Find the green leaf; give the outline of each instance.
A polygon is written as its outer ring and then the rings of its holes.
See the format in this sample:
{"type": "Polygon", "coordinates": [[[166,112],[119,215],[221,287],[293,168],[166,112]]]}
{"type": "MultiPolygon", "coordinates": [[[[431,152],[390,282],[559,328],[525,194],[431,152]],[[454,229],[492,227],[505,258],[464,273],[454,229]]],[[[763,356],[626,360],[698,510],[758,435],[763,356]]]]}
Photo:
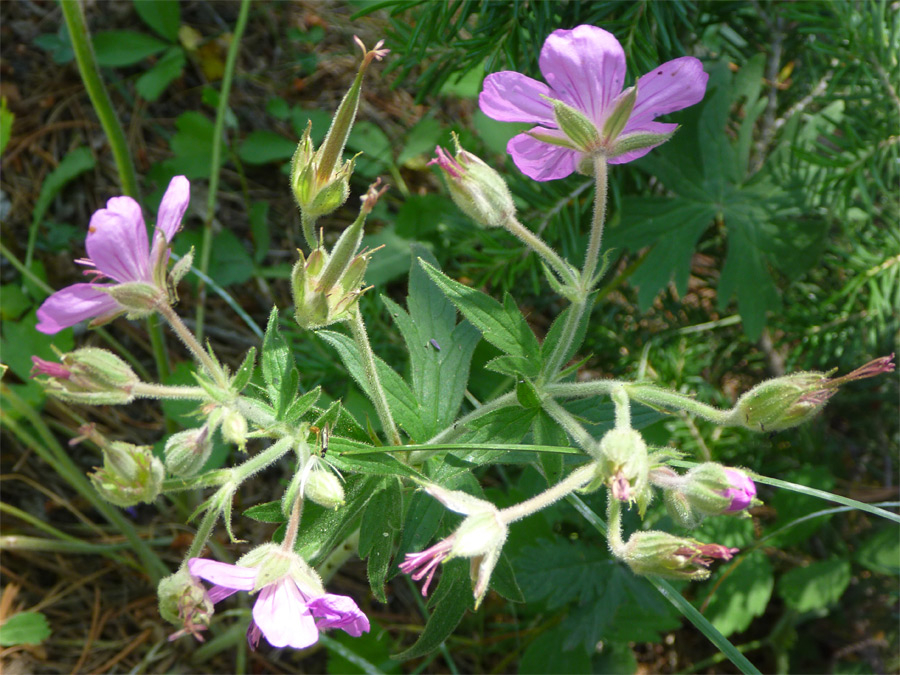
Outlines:
{"type": "Polygon", "coordinates": [[[323,428],[328,425],[335,436],[342,436],[359,442],[367,447],[371,447],[371,440],[365,430],[349,412],[343,406],[340,401],[335,401],[315,419],[314,425],[323,428]]]}
{"type": "MultiPolygon", "coordinates": [[[[211,278],[222,287],[242,283],[253,277],[255,269],[251,258],[243,242],[230,229],[223,229],[214,234],[212,241],[212,253],[208,273],[211,278]]],[[[199,229],[180,232],[178,237],[174,240],[173,249],[182,256],[188,252],[193,246],[198,251],[202,244],[202,233],[199,229]]],[[[197,277],[190,275],[186,278],[193,284],[197,284],[197,277]]]]}
{"type": "Polygon", "coordinates": [[[539,636],[529,644],[522,656],[518,670],[519,675],[568,674],[589,674],[593,672],[590,657],[586,651],[582,648],[564,651],[560,647],[568,636],[568,630],[562,626],[557,626],[539,635],[539,636]]]}
{"type": "MultiPolygon", "coordinates": [[[[571,343],[564,353],[560,362],[567,365],[583,343],[590,320],[591,312],[597,293],[591,293],[586,300],[587,310],[583,312],[578,326],[571,343]]],[[[565,323],[571,311],[573,311],[573,306],[569,305],[561,312],[553,322],[541,346],[542,361],[546,359],[553,351],[561,338],[565,323]]]]}
{"type": "Polygon", "coordinates": [[[277,307],[273,307],[268,322],[262,348],[262,371],[270,401],[276,410],[276,418],[281,420],[288,407],[293,401],[297,390],[298,375],[294,360],[289,345],[280,333],[278,326],[278,312],[277,307]]]}
{"type": "Polygon", "coordinates": [[[45,615],[39,612],[20,612],[7,619],[0,627],[0,645],[5,647],[23,644],[38,645],[51,635],[51,631],[45,615]]]}
{"type": "Polygon", "coordinates": [[[314,566],[319,564],[357,527],[367,504],[385,478],[374,476],[348,476],[344,484],[345,496],[345,505],[338,509],[326,509],[316,504],[308,503],[304,506],[303,524],[298,535],[295,551],[314,566]]]}
{"type": "Polygon", "coordinates": [[[849,585],[851,577],[850,563],[846,560],[832,559],[813,563],[805,567],[801,567],[790,570],[780,578],[778,587],[779,595],[784,599],[788,606],[799,612],[805,612],[826,608],[836,603],[849,585]]]}
{"type": "Polygon", "coordinates": [[[258,201],[251,204],[248,216],[254,247],[253,259],[256,264],[262,263],[269,251],[271,244],[271,237],[268,218],[270,206],[269,202],[263,201],[258,201]]]}
{"type": "Polygon", "coordinates": [[[177,41],[179,28],[181,24],[180,9],[178,0],[134,0],[134,7],[138,14],[145,24],[166,40],[173,43],[177,41]]]}
{"type": "Polygon", "coordinates": [[[170,83],[182,75],[186,60],[183,50],[178,47],[170,47],[151,69],[139,77],[136,83],[136,90],[143,98],[149,101],[155,101],[170,83]]]}
{"type": "MultiPolygon", "coordinates": [[[[532,431],[535,444],[562,447],[570,446],[568,435],[548,414],[541,410],[533,421],[532,431]]],[[[564,458],[562,454],[550,453],[539,453],[539,460],[548,486],[556,484],[562,478],[564,458]]]]}
{"type": "Polygon", "coordinates": [[[505,296],[503,305],[484,293],[451,279],[424,261],[420,262],[430,277],[440,289],[470,322],[481,331],[484,338],[505,353],[519,359],[516,363],[524,369],[520,373],[529,377],[537,377],[540,367],[540,346],[533,332],[509,295],[505,296]]]}
{"type": "Polygon", "coordinates": [[[166,49],[169,45],[165,42],[144,33],[126,30],[119,31],[105,31],[97,33],[93,36],[92,41],[97,62],[100,67],[117,67],[133,65],[150,56],[166,49]]]}
{"type": "Polygon", "coordinates": [[[249,383],[254,371],[256,352],[256,347],[251,347],[241,365],[238,369],[232,381],[232,389],[238,393],[249,383]]]}
{"type": "Polygon", "coordinates": [[[82,173],[94,168],[95,160],[89,149],[85,147],[79,147],[68,153],[59,164],[44,180],[33,212],[31,225],[32,229],[39,227],[48,208],[53,200],[66,185],[82,173]]]}
{"type": "Polygon", "coordinates": [[[367,560],[367,574],[372,591],[378,601],[384,603],[388,602],[384,588],[391,561],[395,543],[400,533],[402,509],[402,496],[399,481],[392,479],[385,482],[384,488],[375,494],[367,505],[361,521],[360,530],[359,555],[367,560]]]}
{"type": "Polygon", "coordinates": [[[259,522],[272,523],[280,523],[286,521],[282,508],[282,504],[280,500],[258,504],[243,511],[243,516],[250,518],[259,522]]]}
{"type": "MultiPolygon", "coordinates": [[[[176,117],[175,125],[177,130],[170,140],[170,145],[175,157],[163,163],[165,171],[171,175],[183,174],[190,179],[209,179],[211,172],[211,163],[214,133],[214,123],[200,112],[188,111],[176,117]]],[[[226,155],[224,139],[220,139],[222,150],[219,161],[224,161],[226,155]]]]}
{"type": "Polygon", "coordinates": [[[403,661],[419,657],[429,653],[438,647],[448,638],[459,623],[466,611],[474,603],[468,572],[468,561],[458,558],[447,562],[441,566],[441,578],[428,603],[434,610],[428,619],[420,637],[411,647],[396,655],[392,658],[403,661]]]}
{"type": "Polygon", "coordinates": [[[356,455],[351,451],[365,449],[376,450],[372,446],[342,438],[332,438],[330,444],[330,455],[332,463],[341,471],[350,471],[356,473],[410,478],[424,481],[425,477],[414,469],[401,462],[389,452],[383,448],[376,452],[356,455]]]}
{"type": "Polygon", "coordinates": [[[857,563],[875,572],[888,575],[895,575],[900,574],[900,540],[897,536],[896,526],[890,525],[882,528],[863,542],[856,554],[855,559],[857,563]]]}
{"type": "MultiPolygon", "coordinates": [[[[471,357],[481,334],[467,322],[456,323],[456,310],[425,273],[418,263],[414,262],[410,271],[408,313],[387,297],[381,296],[404,339],[409,352],[412,390],[419,404],[419,411],[425,437],[429,438],[454,422],[463,398],[468,380],[471,357]]],[[[413,258],[434,261],[433,257],[421,246],[413,245],[413,258]]]]}
{"type": "Polygon", "coordinates": [[[297,143],[275,132],[267,130],[254,130],[240,143],[237,149],[238,155],[246,164],[259,165],[271,162],[288,160],[292,157],[297,147],[297,143]]]}
{"type": "Polygon", "coordinates": [[[322,387],[317,385],[315,388],[298,397],[294,398],[293,402],[289,405],[284,415],[284,422],[289,425],[294,424],[314,405],[320,396],[322,387]]]}
{"type": "Polygon", "coordinates": [[[399,154],[397,161],[397,166],[405,166],[413,160],[422,155],[432,156],[436,146],[445,132],[441,124],[432,117],[424,117],[405,134],[405,144],[399,154]]]}
{"type": "MultiPolygon", "coordinates": [[[[428,439],[421,418],[418,401],[404,380],[379,357],[375,357],[379,379],[384,390],[387,401],[396,422],[415,442],[423,442],[428,439]]],[[[359,386],[368,396],[372,398],[363,360],[354,341],[347,336],[332,331],[320,330],[316,334],[337,350],[340,357],[345,366],[359,386]]]]}
{"type": "Polygon", "coordinates": [[[723,635],[727,636],[746,630],[754,619],[764,613],[771,597],[774,586],[773,569],[764,553],[757,550],[740,556],[730,564],[721,566],[714,574],[713,578],[705,584],[703,592],[698,593],[698,605],[707,601],[709,595],[712,594],[704,610],[704,615],[723,635]]]}
{"type": "Polygon", "coordinates": [[[0,155],[4,151],[11,137],[12,129],[15,118],[15,115],[8,109],[6,97],[0,97],[0,155]]]}

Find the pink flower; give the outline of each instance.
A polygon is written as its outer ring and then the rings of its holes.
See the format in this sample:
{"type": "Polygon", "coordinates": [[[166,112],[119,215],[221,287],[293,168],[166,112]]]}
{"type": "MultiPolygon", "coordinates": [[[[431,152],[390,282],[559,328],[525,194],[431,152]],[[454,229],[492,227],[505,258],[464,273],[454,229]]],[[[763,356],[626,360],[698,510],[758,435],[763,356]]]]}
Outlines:
{"type": "Polygon", "coordinates": [[[370,630],[369,620],[350,597],[326,593],[317,574],[300,558],[273,545],[265,545],[249,553],[236,565],[200,558],[192,558],[188,564],[190,573],[214,584],[208,593],[209,599],[215,604],[238,591],[260,591],[252,611],[252,618],[247,636],[251,647],[255,649],[262,635],[274,647],[305,648],[317,643],[320,630],[340,628],[355,638],[370,630]],[[258,561],[256,565],[240,564],[258,561]]]}
{"type": "Polygon", "coordinates": [[[636,90],[622,90],[626,72],[624,50],[612,34],[598,27],[582,24],[571,30],[556,30],[545,41],[540,57],[540,69],[549,86],[519,73],[508,71],[491,74],[485,80],[479,103],[484,114],[499,121],[537,123],[537,127],[510,139],[507,150],[520,170],[534,180],[545,181],[566,177],[578,169],[580,162],[594,152],[603,152],[611,164],[626,163],[643,156],[675,131],[678,125],[655,122],[653,118],[697,104],[704,95],[708,77],[697,58],[681,57],[661,65],[638,79],[636,90]],[[595,127],[590,130],[591,143],[585,147],[585,135],[573,139],[561,130],[553,101],[559,101],[595,127]]]}
{"type": "Polygon", "coordinates": [[[752,504],[757,492],[755,484],[747,475],[740,471],[728,468],[726,468],[725,473],[728,480],[732,487],[728,488],[723,492],[723,496],[731,499],[731,503],[726,511],[731,512],[741,511],[747,508],[752,504]]]}
{"type": "Polygon", "coordinates": [[[54,334],[83,320],[95,318],[94,324],[99,325],[123,313],[142,309],[129,304],[124,305],[109,292],[117,286],[135,284],[135,294],[150,298],[153,294],[166,297],[165,270],[168,260],[168,244],[179,228],[190,198],[190,182],[183,176],[176,176],[170,183],[161,202],[151,249],[140,205],[132,198],[125,196],[115,197],[109,200],[106,208],[96,211],[91,218],[85,246],[89,257],[75,261],[90,268],[84,274],[95,275],[90,282],[74,284],[52,294],[38,310],[38,330],[48,334],[54,334]],[[115,282],[111,284],[96,283],[105,279],[115,282]]]}

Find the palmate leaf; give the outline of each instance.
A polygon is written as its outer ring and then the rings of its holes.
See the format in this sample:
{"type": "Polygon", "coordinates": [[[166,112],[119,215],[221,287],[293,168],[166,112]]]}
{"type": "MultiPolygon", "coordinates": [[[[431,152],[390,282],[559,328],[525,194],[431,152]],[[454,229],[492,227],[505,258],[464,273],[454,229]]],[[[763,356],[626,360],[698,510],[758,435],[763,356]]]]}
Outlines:
{"type": "MultiPolygon", "coordinates": [[[[701,236],[714,222],[723,228],[728,241],[727,254],[718,289],[719,310],[724,310],[735,295],[746,334],[752,339],[758,338],[766,324],[766,314],[780,309],[780,296],[770,268],[780,266],[774,252],[785,247],[784,242],[798,240],[784,229],[795,227],[786,216],[799,208],[801,198],[767,177],[766,171],[752,173],[748,164],[753,122],[762,109],[759,103],[763,59],[752,58],[735,77],[724,62],[712,65],[706,99],[690,115],[673,140],[637,162],[638,166],[659,179],[675,197],[623,199],[621,225],[611,229],[606,245],[635,251],[648,246],[654,246],[633,276],[641,308],[645,311],[659,292],[673,279],[679,294],[686,294],[693,253],[701,236]],[[731,106],[743,99],[748,111],[734,142],[725,134],[731,106]]],[[[806,265],[814,263],[816,255],[803,257],[806,265]]]]}
{"type": "Polygon", "coordinates": [[[420,245],[414,245],[412,252],[413,263],[410,270],[409,293],[406,311],[387,297],[382,297],[404,339],[409,352],[412,389],[419,406],[419,416],[425,436],[429,438],[450,425],[455,418],[464,395],[473,351],[480,338],[479,332],[467,321],[456,324],[456,310],[418,263],[419,259],[427,261],[437,270],[437,263],[428,251],[420,245]]]}

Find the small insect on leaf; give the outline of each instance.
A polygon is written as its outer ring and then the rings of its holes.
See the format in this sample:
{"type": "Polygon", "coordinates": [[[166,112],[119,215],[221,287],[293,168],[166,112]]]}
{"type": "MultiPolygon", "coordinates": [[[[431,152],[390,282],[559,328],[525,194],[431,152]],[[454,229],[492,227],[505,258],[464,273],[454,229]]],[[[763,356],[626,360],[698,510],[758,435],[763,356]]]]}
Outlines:
{"type": "Polygon", "coordinates": [[[430,339],[430,343],[437,351],[441,351],[441,348],[438,342],[434,339],[430,339]]]}

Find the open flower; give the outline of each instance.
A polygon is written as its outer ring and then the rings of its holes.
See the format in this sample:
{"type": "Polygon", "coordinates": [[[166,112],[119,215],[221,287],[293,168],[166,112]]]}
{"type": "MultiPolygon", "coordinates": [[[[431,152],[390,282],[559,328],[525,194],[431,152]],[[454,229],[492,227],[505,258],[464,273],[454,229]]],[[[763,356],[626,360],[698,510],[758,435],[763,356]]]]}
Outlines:
{"type": "Polygon", "coordinates": [[[356,638],[370,629],[369,620],[350,597],[326,593],[316,572],[300,557],[273,544],[267,544],[251,551],[234,565],[201,558],[192,558],[188,564],[190,573],[214,584],[207,594],[213,603],[217,603],[238,591],[259,592],[252,613],[252,617],[247,636],[251,647],[255,649],[262,635],[274,647],[305,648],[317,643],[320,631],[338,627],[356,638]]]}
{"type": "Polygon", "coordinates": [[[453,511],[468,515],[453,534],[423,552],[406,554],[404,562],[399,565],[401,572],[410,574],[415,581],[426,578],[421,595],[427,595],[429,585],[439,564],[457,557],[470,557],[470,577],[472,581],[476,610],[486,593],[491,575],[498,561],[508,533],[508,528],[496,507],[491,503],[461,492],[447,490],[436,485],[429,485],[425,490],[453,511]]]}
{"type": "Polygon", "coordinates": [[[537,127],[510,140],[507,150],[520,170],[533,179],[543,181],[562,178],[579,169],[581,162],[596,153],[603,153],[611,164],[627,163],[638,158],[671,137],[678,125],[655,122],[653,118],[697,104],[704,95],[708,77],[697,58],[681,57],[663,64],[640,78],[634,88],[622,90],[626,72],[624,50],[612,34],[598,27],[582,24],[571,30],[556,30],[545,40],[540,57],[540,69],[549,86],[516,72],[508,71],[491,74],[485,80],[479,103],[484,114],[499,121],[537,123],[537,127]]]}
{"type": "Polygon", "coordinates": [[[134,318],[151,312],[156,303],[168,297],[165,272],[168,261],[168,244],[179,228],[190,197],[189,181],[183,176],[176,176],[170,183],[161,202],[151,249],[140,205],[127,195],[109,199],[106,208],[96,211],[91,218],[85,245],[89,257],[75,261],[90,268],[84,274],[94,275],[91,282],[74,284],[52,294],[39,308],[37,330],[49,334],[54,334],[85,319],[94,319],[91,325],[100,325],[125,312],[134,318]],[[115,283],[97,283],[108,279],[115,283]]]}

